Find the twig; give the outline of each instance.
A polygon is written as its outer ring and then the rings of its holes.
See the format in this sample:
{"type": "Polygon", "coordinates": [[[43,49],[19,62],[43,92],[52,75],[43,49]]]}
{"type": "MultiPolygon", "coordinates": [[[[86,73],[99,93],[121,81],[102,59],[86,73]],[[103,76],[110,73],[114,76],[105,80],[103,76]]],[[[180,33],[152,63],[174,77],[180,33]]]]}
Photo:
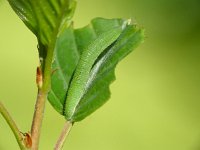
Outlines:
{"type": "Polygon", "coordinates": [[[23,141],[23,136],[19,130],[13,119],[11,117],[9,113],[0,101],[0,112],[10,127],[16,139],[21,150],[25,150],[27,149],[24,144],[23,141]]]}
{"type": "Polygon", "coordinates": [[[32,147],[31,149],[34,150],[38,150],[39,144],[40,134],[42,125],[43,117],[45,106],[45,104],[47,97],[48,92],[50,88],[50,75],[51,65],[49,62],[48,65],[46,67],[44,74],[44,81],[43,79],[43,75],[42,71],[40,67],[37,67],[36,81],[38,88],[38,93],[36,102],[35,107],[34,115],[33,117],[31,129],[32,147]]]}
{"type": "Polygon", "coordinates": [[[72,123],[68,121],[64,124],[64,127],[56,144],[54,150],[61,150],[64,144],[65,140],[69,133],[71,129],[72,125],[72,123]]]}
{"type": "Polygon", "coordinates": [[[39,141],[40,133],[42,124],[44,109],[45,107],[46,95],[48,95],[39,90],[38,93],[37,100],[36,102],[34,115],[31,129],[32,146],[32,150],[38,150],[39,141]]]}

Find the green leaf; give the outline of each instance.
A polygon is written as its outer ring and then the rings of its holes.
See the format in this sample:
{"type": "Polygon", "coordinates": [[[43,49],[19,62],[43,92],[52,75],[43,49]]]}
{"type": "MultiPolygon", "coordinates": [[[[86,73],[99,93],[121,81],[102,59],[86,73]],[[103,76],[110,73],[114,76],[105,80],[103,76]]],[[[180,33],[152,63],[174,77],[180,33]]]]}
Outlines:
{"type": "Polygon", "coordinates": [[[115,80],[114,70],[118,62],[122,59],[134,49],[142,41],[143,37],[143,31],[137,29],[133,26],[128,26],[123,32],[117,41],[110,47],[104,52],[95,64],[90,72],[90,77],[87,82],[85,86],[85,92],[81,99],[80,103],[79,104],[76,108],[75,112],[72,117],[71,120],[75,121],[79,121],[83,119],[87,116],[89,115],[101,106],[109,99],[110,95],[109,87],[110,83],[115,80]]]}
{"type": "Polygon", "coordinates": [[[38,40],[39,48],[40,55],[42,59],[45,59],[47,55],[48,51],[53,51],[54,49],[56,39],[62,31],[70,25],[73,14],[75,7],[75,2],[72,0],[8,0],[8,1],[13,9],[16,13],[26,25],[36,36],[38,40]]]}
{"type": "MultiPolygon", "coordinates": [[[[96,20],[98,22],[105,20],[100,18],[98,19],[94,19],[91,24],[83,28],[75,30],[72,29],[72,27],[65,30],[60,36],[57,40],[55,52],[55,59],[52,66],[52,70],[56,70],[53,72],[52,79],[52,89],[49,94],[48,98],[50,102],[59,113],[63,114],[64,112],[64,106],[66,101],[66,97],[69,84],[75,69],[83,50],[103,32],[98,29],[102,29],[96,25],[100,25],[100,23],[96,24],[96,20]]],[[[119,19],[114,19],[109,21],[105,19],[106,23],[110,23],[110,26],[106,26],[108,30],[113,28],[114,27],[120,27],[123,22],[119,19]]]]}
{"type": "Polygon", "coordinates": [[[49,94],[48,98],[53,107],[61,114],[65,116],[67,120],[74,122],[82,120],[101,106],[107,101],[110,95],[109,86],[111,82],[115,79],[114,72],[116,64],[136,47],[143,39],[143,31],[135,26],[133,25],[128,25],[128,20],[116,19],[107,19],[97,18],[92,20],[91,24],[83,28],[74,30],[73,28],[68,28],[57,41],[55,55],[55,59],[52,67],[55,71],[52,76],[52,89],[49,94]]]}
{"type": "Polygon", "coordinates": [[[74,0],[8,0],[8,1],[13,9],[30,30],[36,35],[38,42],[38,46],[39,56],[43,79],[43,84],[40,84],[39,89],[46,93],[50,90],[51,76],[51,69],[53,58],[53,56],[57,40],[62,33],[71,25],[71,21],[75,8],[76,4],[74,0]]]}

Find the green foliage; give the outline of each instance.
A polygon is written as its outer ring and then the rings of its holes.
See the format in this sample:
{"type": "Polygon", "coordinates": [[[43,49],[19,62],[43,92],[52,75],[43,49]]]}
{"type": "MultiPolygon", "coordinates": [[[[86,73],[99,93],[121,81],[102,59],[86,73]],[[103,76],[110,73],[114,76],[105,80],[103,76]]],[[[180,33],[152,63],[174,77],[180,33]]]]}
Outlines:
{"type": "Polygon", "coordinates": [[[83,28],[79,29],[68,28],[58,40],[58,43],[56,44],[55,59],[53,63],[53,70],[55,70],[52,76],[52,89],[49,94],[48,98],[53,107],[61,114],[65,116],[67,120],[73,121],[80,121],[104,104],[108,99],[110,95],[109,86],[111,82],[115,79],[114,73],[114,69],[117,63],[137,46],[143,40],[143,31],[137,28],[136,26],[127,24],[128,20],[116,19],[109,19],[97,18],[92,20],[91,24],[83,28]]]}
{"type": "Polygon", "coordinates": [[[114,70],[118,62],[133,50],[143,39],[143,31],[134,25],[130,25],[128,20],[118,19],[107,19],[99,18],[93,19],[89,25],[80,29],[74,29],[71,23],[75,7],[75,2],[72,0],[8,0],[13,9],[32,32],[37,36],[42,69],[47,83],[51,80],[51,87],[48,95],[48,99],[52,106],[69,121],[74,122],[82,120],[101,106],[110,98],[109,84],[115,79],[114,70]],[[51,78],[47,76],[52,72],[51,78]]]}
{"type": "Polygon", "coordinates": [[[72,0],[8,0],[13,9],[21,19],[26,25],[36,36],[38,40],[40,58],[44,60],[49,52],[47,51],[53,51],[54,49],[56,40],[60,33],[65,29],[71,24],[71,20],[75,9],[75,2],[72,0]]]}

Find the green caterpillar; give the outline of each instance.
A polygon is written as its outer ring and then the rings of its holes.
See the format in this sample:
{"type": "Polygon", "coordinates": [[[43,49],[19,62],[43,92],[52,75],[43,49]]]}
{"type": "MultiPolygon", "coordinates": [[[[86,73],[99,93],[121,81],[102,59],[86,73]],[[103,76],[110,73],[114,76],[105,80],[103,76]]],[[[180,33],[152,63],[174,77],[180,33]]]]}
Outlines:
{"type": "Polygon", "coordinates": [[[95,61],[102,52],[115,41],[117,40],[117,39],[120,35],[122,31],[122,28],[120,27],[116,28],[114,28],[102,34],[87,47],[83,52],[80,59],[74,74],[68,93],[65,105],[65,111],[64,113],[67,120],[70,120],[75,112],[76,110],[76,108],[81,100],[81,98],[83,95],[85,91],[85,86],[89,77],[90,72],[95,61]]]}

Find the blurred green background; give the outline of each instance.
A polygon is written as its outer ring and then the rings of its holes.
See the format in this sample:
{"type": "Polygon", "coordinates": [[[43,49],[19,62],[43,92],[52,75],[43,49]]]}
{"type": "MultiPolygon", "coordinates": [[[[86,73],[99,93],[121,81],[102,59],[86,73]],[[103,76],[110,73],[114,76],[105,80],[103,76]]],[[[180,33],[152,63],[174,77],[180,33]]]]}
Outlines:
{"type": "MultiPolygon", "coordinates": [[[[86,25],[93,18],[98,16],[102,17],[111,18],[121,17],[136,20],[138,24],[146,29],[146,38],[144,43],[118,65],[116,72],[117,80],[111,85],[112,95],[110,101],[95,113],[80,123],[75,124],[65,145],[64,150],[169,150],[200,150],[200,0],[156,0],[154,1],[146,0],[79,0],[75,17],[75,26],[80,27],[86,25]]],[[[24,132],[29,130],[31,123],[37,91],[35,81],[35,71],[39,61],[36,46],[36,39],[33,34],[29,31],[13,12],[5,0],[0,0],[0,7],[0,99],[5,105],[15,119],[20,128],[24,132]]],[[[51,150],[59,134],[65,119],[57,114],[47,102],[43,126],[41,142],[41,150],[51,150]]],[[[0,116],[0,150],[18,150],[16,141],[4,119],[0,116]]]]}

